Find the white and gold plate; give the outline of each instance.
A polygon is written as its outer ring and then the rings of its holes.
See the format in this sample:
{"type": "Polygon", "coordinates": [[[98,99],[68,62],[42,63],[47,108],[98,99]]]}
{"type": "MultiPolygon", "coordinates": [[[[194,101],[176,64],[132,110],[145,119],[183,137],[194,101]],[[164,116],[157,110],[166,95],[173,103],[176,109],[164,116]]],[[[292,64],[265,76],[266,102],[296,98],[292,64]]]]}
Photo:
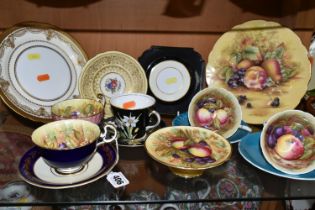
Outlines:
{"type": "Polygon", "coordinates": [[[1,97],[6,104],[17,113],[27,118],[35,121],[46,122],[51,120],[51,106],[56,103],[79,95],[78,87],[77,85],[79,76],[87,59],[86,55],[77,42],[72,37],[53,26],[44,24],[24,23],[13,27],[4,32],[1,37],[0,50],[0,93],[1,97]]]}
{"type": "Polygon", "coordinates": [[[190,74],[187,68],[181,63],[177,61],[173,60],[165,60],[155,65],[151,70],[149,78],[149,85],[151,90],[155,97],[156,97],[163,101],[170,102],[176,101],[180,99],[186,95],[189,89],[191,83],[191,79],[190,74]]]}
{"type": "Polygon", "coordinates": [[[116,51],[108,51],[97,55],[88,61],[84,68],[79,80],[79,88],[80,96],[84,98],[89,98],[97,100],[99,95],[104,95],[106,99],[105,112],[105,116],[108,117],[112,116],[112,114],[109,101],[111,97],[118,94],[134,92],[141,93],[147,93],[147,79],[145,73],[143,69],[137,60],[130,56],[124,53],[116,51]]]}

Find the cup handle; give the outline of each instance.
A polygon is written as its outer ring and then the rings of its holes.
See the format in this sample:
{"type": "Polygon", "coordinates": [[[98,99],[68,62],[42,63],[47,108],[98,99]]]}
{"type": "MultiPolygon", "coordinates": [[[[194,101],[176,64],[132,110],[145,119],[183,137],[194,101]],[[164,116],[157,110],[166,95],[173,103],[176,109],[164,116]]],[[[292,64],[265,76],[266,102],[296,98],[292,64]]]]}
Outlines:
{"type": "Polygon", "coordinates": [[[116,128],[112,125],[106,125],[104,126],[104,130],[103,134],[102,132],[100,136],[102,140],[99,142],[98,142],[96,146],[98,147],[99,146],[103,144],[112,142],[113,141],[117,138],[117,132],[116,128]],[[108,129],[114,130],[113,131],[114,133],[112,137],[108,139],[106,139],[106,135],[108,131],[108,129]]]}
{"type": "Polygon", "coordinates": [[[103,104],[103,108],[105,109],[106,103],[106,99],[104,95],[100,93],[98,94],[97,95],[98,101],[103,104]]]}
{"type": "Polygon", "coordinates": [[[157,119],[157,121],[154,125],[146,126],[146,131],[148,131],[157,127],[158,126],[159,126],[161,119],[160,114],[158,112],[154,111],[152,111],[151,113],[150,111],[149,117],[150,119],[152,115],[155,115],[157,119]]]}

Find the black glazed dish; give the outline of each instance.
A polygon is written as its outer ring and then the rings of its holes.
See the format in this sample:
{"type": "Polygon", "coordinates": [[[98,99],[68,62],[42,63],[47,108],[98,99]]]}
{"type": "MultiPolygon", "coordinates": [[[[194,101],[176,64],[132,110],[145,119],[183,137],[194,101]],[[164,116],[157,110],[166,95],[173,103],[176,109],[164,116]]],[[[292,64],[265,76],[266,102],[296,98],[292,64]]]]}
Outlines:
{"type": "Polygon", "coordinates": [[[205,76],[204,72],[205,66],[204,60],[202,59],[201,55],[192,48],[171,47],[161,46],[153,46],[144,52],[138,59],[144,70],[149,81],[151,70],[158,64],[164,61],[175,61],[180,63],[184,65],[188,71],[190,76],[190,85],[188,90],[186,94],[182,97],[175,101],[168,101],[162,100],[154,95],[151,89],[149,83],[148,94],[152,96],[156,99],[155,109],[162,115],[175,115],[179,112],[181,113],[187,111],[189,103],[195,94],[204,87],[205,82],[205,76]]]}

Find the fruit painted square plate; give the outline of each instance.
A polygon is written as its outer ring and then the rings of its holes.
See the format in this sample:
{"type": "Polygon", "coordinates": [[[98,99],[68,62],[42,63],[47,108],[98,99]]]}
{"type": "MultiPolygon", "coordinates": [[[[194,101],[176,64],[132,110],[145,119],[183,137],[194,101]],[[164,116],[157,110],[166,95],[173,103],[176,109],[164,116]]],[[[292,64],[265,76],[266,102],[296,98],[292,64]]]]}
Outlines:
{"type": "Polygon", "coordinates": [[[140,63],[146,72],[149,84],[148,94],[152,95],[156,100],[156,109],[160,114],[171,115],[176,115],[177,111],[182,112],[188,109],[189,103],[193,96],[202,88],[204,79],[204,62],[199,53],[190,48],[169,47],[163,46],[153,46],[144,52],[138,59],[140,63]]]}
{"type": "Polygon", "coordinates": [[[79,79],[79,90],[81,98],[88,98],[96,100],[99,100],[99,95],[103,95],[106,99],[105,112],[105,117],[111,117],[112,113],[110,105],[110,98],[114,95],[125,93],[147,93],[147,80],[145,72],[139,62],[131,56],[121,52],[115,51],[108,51],[97,55],[88,61],[84,68],[82,73],[79,79]]]}
{"type": "MultiPolygon", "coordinates": [[[[241,127],[237,129],[237,131],[230,137],[226,139],[231,143],[231,144],[239,142],[240,140],[250,133],[248,125],[243,121],[241,121],[241,127]]],[[[190,126],[189,120],[188,118],[188,114],[189,113],[185,112],[181,114],[180,114],[173,119],[172,122],[172,126],[190,126]]]]}
{"type": "Polygon", "coordinates": [[[214,46],[208,57],[208,63],[206,69],[206,81],[209,86],[222,87],[227,89],[239,98],[241,98],[242,106],[243,120],[248,123],[253,124],[261,124],[267,120],[270,116],[278,112],[290,109],[294,109],[299,103],[306,91],[308,82],[311,76],[311,65],[308,56],[308,52],[297,35],[293,31],[274,22],[269,22],[261,20],[254,20],[236,26],[221,36],[214,46]]]}
{"type": "Polygon", "coordinates": [[[78,96],[79,92],[77,83],[82,69],[87,60],[87,56],[78,43],[69,35],[53,26],[40,23],[24,23],[12,27],[7,30],[1,35],[0,40],[0,95],[3,101],[13,110],[18,114],[24,117],[35,121],[46,122],[51,121],[51,106],[58,102],[78,96]]]}
{"type": "Polygon", "coordinates": [[[262,153],[260,146],[260,137],[261,133],[260,132],[256,132],[248,135],[241,140],[238,148],[239,152],[243,158],[255,167],[261,170],[274,175],[281,177],[298,180],[307,180],[314,181],[315,179],[315,170],[312,171],[304,174],[296,175],[288,174],[280,171],[276,169],[270,164],[267,162],[262,153]]]}

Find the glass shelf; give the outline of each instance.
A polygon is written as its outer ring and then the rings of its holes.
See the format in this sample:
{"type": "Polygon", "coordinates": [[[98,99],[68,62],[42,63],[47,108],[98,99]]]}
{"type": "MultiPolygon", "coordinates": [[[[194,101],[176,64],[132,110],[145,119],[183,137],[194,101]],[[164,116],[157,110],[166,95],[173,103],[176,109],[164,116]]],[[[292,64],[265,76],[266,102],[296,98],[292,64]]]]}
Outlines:
{"type": "Polygon", "coordinates": [[[88,206],[92,205],[97,209],[148,209],[210,209],[215,207],[225,209],[241,208],[245,206],[255,209],[264,201],[278,200],[278,201],[306,199],[315,199],[314,187],[315,182],[309,181],[299,181],[275,176],[255,168],[242,158],[238,152],[238,143],[233,144],[233,153],[231,159],[226,163],[215,168],[206,170],[202,176],[188,179],[183,178],[173,175],[169,169],[150,158],[147,154],[144,147],[119,147],[119,163],[112,171],[121,171],[131,183],[126,186],[118,189],[112,188],[105,176],[94,182],[78,187],[66,189],[45,189],[28,184],[21,179],[18,170],[18,164],[21,156],[33,146],[30,137],[26,133],[31,131],[33,125],[26,129],[6,124],[0,125],[0,206],[38,206],[50,208],[61,208],[68,209],[64,206],[88,206]]]}

